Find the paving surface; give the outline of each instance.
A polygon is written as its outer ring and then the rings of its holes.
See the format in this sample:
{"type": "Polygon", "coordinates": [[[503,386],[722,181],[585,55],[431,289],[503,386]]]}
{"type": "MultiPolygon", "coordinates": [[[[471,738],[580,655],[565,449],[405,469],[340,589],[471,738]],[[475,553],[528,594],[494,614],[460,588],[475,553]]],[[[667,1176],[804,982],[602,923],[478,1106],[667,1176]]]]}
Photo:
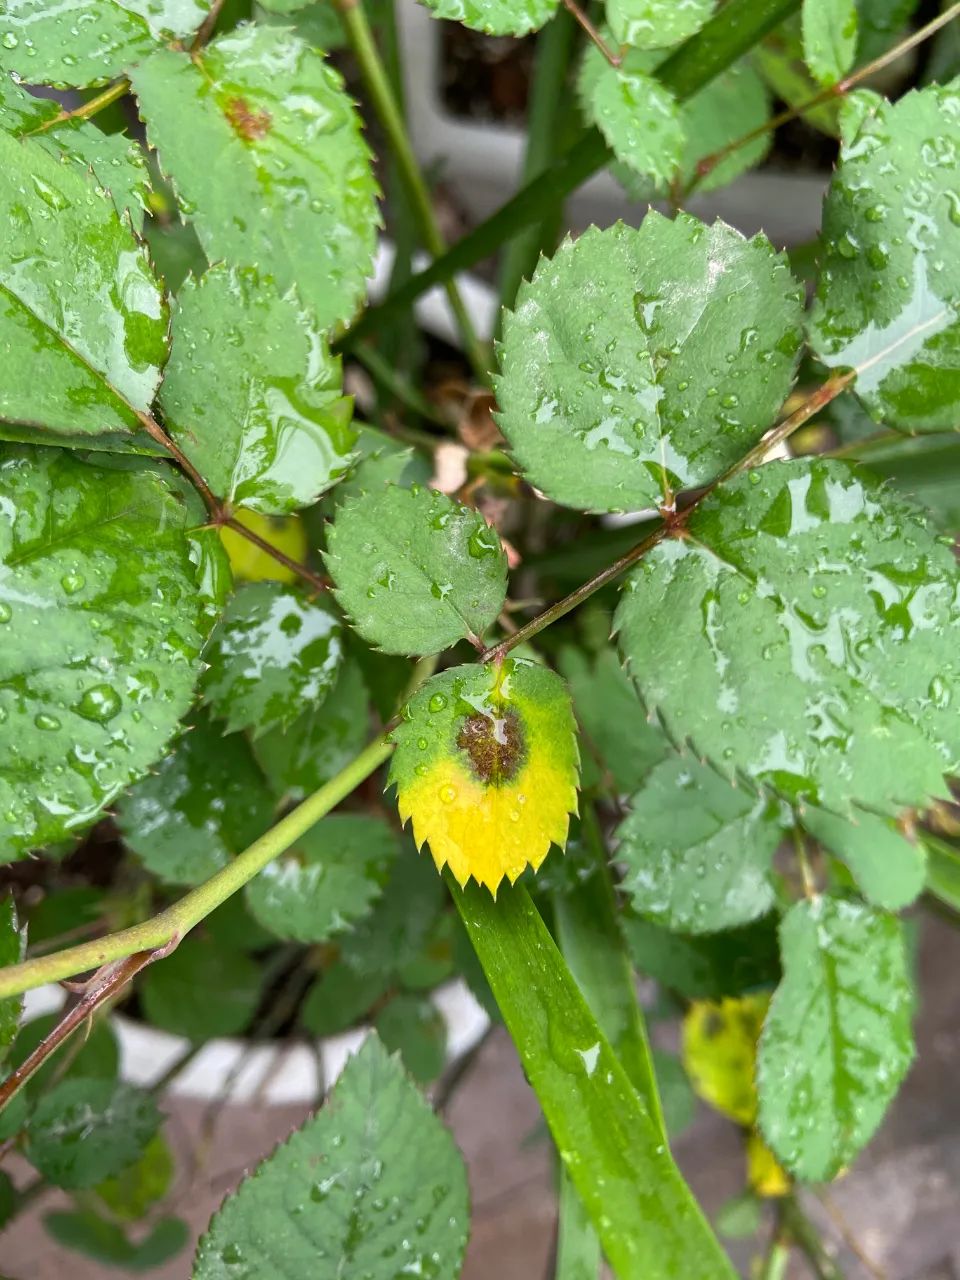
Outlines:
{"type": "MultiPolygon", "coordinates": [[[[960,931],[930,915],[923,922],[919,960],[923,997],[917,1020],[919,1057],[884,1127],[852,1172],[831,1189],[829,1213],[812,1198],[807,1207],[835,1248],[845,1280],[960,1280],[960,983],[960,931]],[[844,1233],[854,1240],[861,1258],[843,1240],[844,1233]]],[[[486,1042],[448,1108],[448,1119],[469,1165],[474,1225],[463,1280],[548,1280],[555,1215],[552,1162],[536,1104],[506,1034],[497,1032],[486,1042]]],[[[213,1211],[248,1169],[304,1119],[305,1107],[223,1108],[210,1142],[197,1146],[207,1104],[176,1100],[171,1107],[170,1137],[179,1153],[181,1173],[173,1207],[199,1235],[213,1211]]],[[[674,1146],[679,1162],[709,1214],[741,1187],[743,1160],[739,1138],[733,1126],[701,1107],[694,1122],[674,1146]]],[[[39,1224],[42,1213],[57,1205],[58,1193],[50,1193],[0,1237],[0,1272],[6,1280],[105,1280],[122,1274],[54,1246],[39,1224]]],[[[186,1253],[161,1270],[146,1274],[158,1280],[188,1280],[191,1265],[186,1253]]],[[[743,1275],[748,1275],[751,1249],[735,1243],[730,1248],[743,1275]]],[[[803,1280],[809,1274],[798,1261],[789,1280],[803,1280]]],[[[10,1171],[21,1181],[27,1170],[11,1162],[10,1171]]]]}

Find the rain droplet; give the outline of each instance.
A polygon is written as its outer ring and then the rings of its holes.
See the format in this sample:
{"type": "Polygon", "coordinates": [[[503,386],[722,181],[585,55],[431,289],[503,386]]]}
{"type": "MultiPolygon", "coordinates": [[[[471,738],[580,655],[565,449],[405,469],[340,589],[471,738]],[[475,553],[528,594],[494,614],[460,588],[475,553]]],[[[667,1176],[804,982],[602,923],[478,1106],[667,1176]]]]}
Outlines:
{"type": "Polygon", "coordinates": [[[10,621],[12,616],[12,610],[9,605],[4,602],[0,601],[0,623],[6,623],[10,621]]]}
{"type": "Polygon", "coordinates": [[[457,797],[457,789],[448,783],[439,790],[439,797],[442,803],[447,804],[451,804],[457,797]]]}
{"type": "Polygon", "coordinates": [[[122,706],[121,696],[106,683],[90,687],[83,695],[75,707],[78,714],[89,720],[99,723],[106,723],[118,714],[122,706]]]}
{"type": "Polygon", "coordinates": [[[78,572],[70,572],[61,577],[61,585],[64,591],[69,595],[75,594],[85,586],[86,581],[83,575],[78,572]]]}
{"type": "Polygon", "coordinates": [[[34,723],[38,729],[46,731],[55,731],[61,727],[61,722],[56,717],[46,713],[39,713],[35,716],[34,723]]]}
{"type": "Polygon", "coordinates": [[[429,711],[434,713],[439,712],[445,709],[447,705],[447,699],[445,695],[439,692],[432,695],[428,704],[429,711]]]}

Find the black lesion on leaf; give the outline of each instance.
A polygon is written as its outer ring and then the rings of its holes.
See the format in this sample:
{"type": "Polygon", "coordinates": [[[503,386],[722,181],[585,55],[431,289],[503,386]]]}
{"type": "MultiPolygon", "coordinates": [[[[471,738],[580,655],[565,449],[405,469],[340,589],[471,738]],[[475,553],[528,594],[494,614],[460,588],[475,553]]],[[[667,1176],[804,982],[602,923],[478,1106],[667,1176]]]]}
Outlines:
{"type": "Polygon", "coordinates": [[[514,710],[506,710],[501,714],[490,716],[479,713],[465,718],[456,740],[457,746],[468,754],[474,772],[483,783],[494,785],[510,781],[518,772],[524,758],[524,733],[520,719],[514,710]]]}

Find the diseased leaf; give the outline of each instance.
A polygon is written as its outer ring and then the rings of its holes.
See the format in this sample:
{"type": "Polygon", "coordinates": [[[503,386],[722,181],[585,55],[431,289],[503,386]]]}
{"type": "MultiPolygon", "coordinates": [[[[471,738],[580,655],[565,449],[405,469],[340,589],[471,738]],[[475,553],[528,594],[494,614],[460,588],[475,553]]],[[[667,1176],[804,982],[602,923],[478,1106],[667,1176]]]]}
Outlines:
{"type": "Polygon", "coordinates": [[[756,1195],[766,1198],[774,1198],[787,1195],[792,1190],[792,1180],[763,1141],[759,1133],[755,1129],[747,1137],[746,1147],[747,1165],[747,1179],[749,1186],[756,1195]]]}
{"type": "Polygon", "coordinates": [[[438,18],[458,21],[471,28],[492,35],[505,35],[520,36],[540,28],[553,16],[558,6],[558,0],[424,0],[438,18]]]}
{"type": "Polygon", "coordinates": [[[688,38],[703,26],[714,11],[716,0],[606,0],[606,18],[616,38],[622,43],[640,49],[666,49],[688,38]]]}
{"type": "Polygon", "coordinates": [[[613,511],[643,508],[671,502],[676,491],[710,481],[765,432],[790,389],[800,338],[800,293],[783,260],[761,235],[749,241],[720,221],[709,228],[684,213],[671,221],[651,211],[639,230],[619,224],[602,232],[592,228],[542,264],[519,292],[516,310],[505,317],[498,392],[501,427],[527,477],[556,501],[580,510],[613,511]]]}
{"type": "Polygon", "coordinates": [[[910,432],[954,429],[960,416],[960,259],[960,150],[955,141],[960,104],[960,85],[915,90],[892,105],[884,103],[864,119],[855,140],[845,142],[824,206],[823,241],[826,251],[811,321],[811,343],[818,357],[830,368],[857,369],[855,391],[875,419],[910,432]]]}
{"type": "Polygon", "coordinates": [[[216,1037],[240,1035],[247,1029],[259,1002],[263,976],[257,963],[239,951],[228,951],[206,936],[189,935],[170,956],[146,970],[138,988],[143,1012],[148,1023],[197,1043],[216,1037]]]}
{"type": "Polygon", "coordinates": [[[769,798],[732,785],[712,768],[688,757],[671,756],[656,767],[630,802],[630,813],[617,830],[616,859],[626,867],[622,884],[638,913],[679,932],[711,933],[741,925],[768,913],[776,900],[769,876],[772,858],[784,832],[779,805],[769,798]]]}
{"type": "Polygon", "coordinates": [[[39,1100],[27,1126],[25,1155],[47,1181],[62,1188],[77,1189],[91,1187],[131,1165],[139,1157],[159,1126],[160,1116],[155,1103],[149,1094],[128,1084],[99,1079],[77,1077],[56,1084],[39,1100]]]}
{"type": "Polygon", "coordinates": [[[203,680],[204,697],[214,714],[225,721],[227,733],[250,727],[256,736],[274,727],[289,728],[307,707],[318,707],[333,687],[343,658],[341,622],[331,606],[323,599],[311,600],[303,591],[279,584],[265,582],[241,587],[229,603],[212,638],[207,657],[210,667],[203,680]]]}
{"type": "Polygon", "coordinates": [[[149,136],[209,259],[270,274],[281,294],[294,287],[323,331],[349,318],[363,295],[372,260],[378,222],[376,185],[358,117],[337,72],[299,37],[282,28],[247,23],[214,40],[200,53],[159,50],[130,73],[149,136]]]}
{"type": "Polygon", "coordinates": [[[329,531],[325,563],[336,587],[336,595],[355,630],[371,644],[390,654],[433,654],[465,638],[479,638],[500,613],[506,594],[507,560],[498,536],[478,512],[457,504],[443,494],[415,486],[409,489],[389,485],[385,490],[361,495],[342,504],[329,531]]]}
{"type": "Polygon", "coordinates": [[[702,998],[713,999],[741,994],[777,982],[779,971],[775,917],[771,915],[743,927],[711,935],[689,936],[673,933],[658,925],[625,911],[622,922],[625,936],[635,965],[640,973],[654,978],[664,986],[690,999],[702,998]]]}
{"type": "Polygon", "coordinates": [[[126,437],[140,428],[137,413],[148,410],[160,380],[160,368],[166,356],[168,316],[161,292],[145,254],[128,225],[122,224],[111,201],[78,167],[0,131],[0,210],[6,230],[0,248],[0,363],[5,371],[0,389],[0,437],[14,438],[23,432],[50,443],[81,443],[84,437],[113,433],[126,437]]]}
{"type": "Polygon", "coordinates": [[[253,916],[277,937],[303,942],[320,942],[343,931],[356,920],[367,915],[374,901],[381,895],[390,865],[398,853],[398,840],[385,821],[369,815],[341,813],[328,816],[306,833],[291,849],[270,863],[248,885],[244,894],[253,916]]]}
{"type": "Polygon", "coordinates": [[[521,659],[506,659],[502,664],[468,665],[452,668],[426,682],[409,701],[395,736],[389,781],[396,786],[401,821],[410,821],[418,848],[427,841],[438,869],[448,866],[462,887],[471,876],[495,894],[504,875],[512,884],[528,865],[538,869],[552,843],[565,847],[570,815],[577,807],[578,754],[570,699],[563,681],[548,669],[521,659]]]}
{"type": "Polygon", "coordinates": [[[0,0],[0,43],[4,50],[4,63],[26,81],[63,86],[84,86],[104,83],[120,74],[160,43],[188,35],[200,27],[210,7],[210,0],[70,0],[51,6],[47,0],[0,0]]]}
{"type": "MultiPolygon", "coordinates": [[[[11,894],[0,900],[0,968],[19,963],[25,957],[26,931],[20,929],[14,900],[11,894]]],[[[0,1000],[0,1065],[6,1056],[9,1047],[16,1036],[23,1008],[23,996],[15,996],[0,1000]]]]}
{"type": "Polygon", "coordinates": [[[897,910],[912,903],[924,889],[926,868],[923,846],[907,838],[891,821],[863,811],[855,811],[849,819],[819,809],[807,808],[802,813],[802,825],[826,848],[848,866],[859,889],[867,900],[880,907],[897,910]]]}
{"type": "Polygon", "coordinates": [[[953,638],[960,616],[957,564],[949,547],[939,544],[916,511],[868,476],[838,462],[797,460],[770,464],[722,486],[691,515],[682,538],[664,542],[647,556],[629,579],[616,616],[621,644],[646,706],[657,711],[674,740],[688,740],[730,776],[740,772],[788,797],[847,814],[853,802],[884,814],[927,804],[932,796],[946,794],[944,776],[960,764],[960,724],[955,713],[958,666],[953,638]]]}
{"type": "Polygon", "coordinates": [[[857,50],[858,38],[858,17],[856,0],[802,0],[802,32],[804,59],[814,77],[821,85],[835,85],[851,67],[857,50]]]}
{"type": "Polygon", "coordinates": [[[388,1002],[376,1017],[375,1028],[387,1052],[398,1052],[405,1067],[416,1082],[428,1085],[440,1075],[446,1060],[446,1024],[438,1009],[426,998],[411,994],[400,994],[388,1002]]]}
{"type": "Polygon", "coordinates": [[[199,281],[189,277],[179,294],[173,320],[173,347],[160,395],[166,428],[220,499],[268,514],[283,514],[312,503],[347,470],[356,433],[350,425],[353,401],[342,395],[340,361],[332,356],[309,311],[290,293],[282,296],[253,270],[235,271],[221,265],[211,268],[199,281]]]}
{"type": "Polygon", "coordinates": [[[694,1001],[686,1012],[683,1023],[683,1061],[695,1092],[714,1108],[741,1125],[752,1126],[756,1118],[757,1104],[755,1069],[758,1040],[769,1003],[769,995],[764,994],[722,999],[718,1001],[694,1001]]]}
{"type": "Polygon", "coordinates": [[[64,450],[7,448],[0,462],[0,716],[8,747],[0,763],[0,859],[6,860],[84,828],[128,785],[160,757],[191,702],[203,644],[213,621],[212,603],[201,587],[224,567],[214,532],[187,533],[204,519],[201,507],[157,470],[101,468],[85,464],[64,450]]]}
{"type": "Polygon", "coordinates": [[[619,67],[612,66],[597,46],[591,43],[585,51],[578,82],[578,89],[586,116],[602,133],[618,161],[659,189],[669,186],[680,164],[685,138],[681,109],[674,95],[649,72],[651,59],[638,52],[629,51],[619,67]]]}
{"type": "Polygon", "coordinates": [[[914,1052],[910,1026],[913,998],[899,921],[862,904],[823,897],[796,903],[780,925],[784,976],[770,1006],[760,1043],[758,1070],[761,1128],[774,1153],[793,1174],[805,1181],[828,1181],[855,1157],[875,1131],[909,1067],[914,1052]]]}
{"type": "Polygon", "coordinates": [[[221,728],[203,717],[178,741],[173,752],[119,802],[116,818],[125,842],[148,870],[168,884],[195,885],[207,880],[269,828],[274,811],[273,799],[243,737],[223,735],[221,728]]]}
{"type": "Polygon", "coordinates": [[[147,1144],[136,1162],[122,1171],[121,1175],[113,1175],[96,1186],[96,1194],[115,1216],[125,1221],[135,1222],[149,1212],[152,1206],[165,1197],[171,1188],[175,1171],[174,1157],[163,1135],[158,1132],[147,1144]]]}
{"type": "Polygon", "coordinates": [[[389,1057],[374,1034],[350,1061],[324,1107],[247,1178],[214,1217],[198,1248],[193,1280],[255,1280],[282,1274],[335,1280],[392,1280],[397,1274],[458,1276],[467,1236],[469,1214],[466,1170],[449,1134],[394,1059],[389,1057]]]}

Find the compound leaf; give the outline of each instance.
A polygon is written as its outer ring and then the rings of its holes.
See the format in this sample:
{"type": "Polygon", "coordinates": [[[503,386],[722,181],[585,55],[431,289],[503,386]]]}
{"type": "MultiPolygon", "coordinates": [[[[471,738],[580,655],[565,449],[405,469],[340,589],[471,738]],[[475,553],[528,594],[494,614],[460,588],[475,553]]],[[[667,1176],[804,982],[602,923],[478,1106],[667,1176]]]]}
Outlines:
{"type": "Polygon", "coordinates": [[[425,0],[428,6],[438,18],[458,21],[471,28],[492,35],[505,35],[520,36],[540,28],[553,16],[558,6],[558,0],[425,0]]]}
{"type": "Polygon", "coordinates": [[[819,357],[829,368],[856,369],[855,391],[873,417],[906,432],[954,429],[960,415],[960,303],[960,146],[956,141],[960,88],[957,84],[911,92],[892,105],[882,101],[863,120],[855,140],[846,140],[826,199],[823,221],[824,261],[811,321],[811,344],[819,357]]]}
{"type": "Polygon", "coordinates": [[[354,629],[366,640],[389,654],[433,654],[467,637],[479,638],[500,613],[506,594],[507,560],[498,536],[477,511],[459,505],[441,493],[415,486],[408,489],[391,485],[378,492],[365,493],[342,504],[329,531],[325,563],[337,589],[336,594],[354,629]]]}
{"type": "Polygon", "coordinates": [[[749,240],[719,221],[710,228],[682,213],[673,222],[651,211],[639,230],[621,224],[602,231],[590,229],[573,243],[566,242],[551,261],[542,261],[531,281],[520,289],[516,310],[505,317],[498,395],[501,411],[499,423],[527,477],[557,502],[582,510],[614,512],[668,503],[676,491],[710,481],[765,432],[790,389],[800,339],[801,295],[782,258],[761,235],[749,240]]]}
{"type": "Polygon", "coordinates": [[[817,82],[827,86],[836,84],[850,68],[856,55],[858,42],[858,17],[856,0],[802,0],[802,35],[804,60],[817,82]]]}
{"type": "Polygon", "coordinates": [[[352,1057],[324,1107],[247,1178],[217,1213],[198,1247],[193,1280],[243,1280],[285,1274],[332,1280],[392,1280],[397,1274],[458,1276],[467,1237],[469,1208],[465,1166],[448,1132],[407,1077],[396,1058],[390,1058],[375,1035],[369,1036],[359,1053],[352,1057]]]}
{"type": "Polygon", "coordinates": [[[56,1084],[39,1100],[27,1126],[26,1156],[49,1183],[68,1189],[90,1188],[126,1168],[137,1160],[159,1126],[160,1116],[155,1103],[149,1094],[128,1084],[89,1077],[78,1077],[56,1084]]]}
{"type": "Polygon", "coordinates": [[[173,319],[173,345],[160,396],[166,428],[220,499],[267,514],[283,514],[312,503],[347,471],[356,434],[350,424],[352,401],[342,395],[340,361],[332,356],[310,312],[290,293],[282,296],[253,270],[237,271],[219,264],[199,278],[189,277],[179,293],[173,319]]]}
{"type": "Polygon", "coordinates": [[[248,23],[214,40],[202,52],[157,51],[131,73],[152,142],[209,259],[256,268],[272,277],[281,294],[294,287],[323,331],[350,317],[363,294],[365,280],[371,269],[378,222],[376,185],[357,114],[337,74],[303,39],[283,29],[248,23]]]}
{"type": "Polygon", "coordinates": [[[899,920],[857,902],[818,897],[795,904],[782,921],[780,935],[784,977],[774,996],[761,1037],[758,1061],[760,1123],[764,1136],[781,1162],[802,1181],[825,1181],[851,1161],[874,1133],[908,1068],[914,1052],[910,1025],[913,997],[899,920]]]}
{"type": "Polygon", "coordinates": [[[390,781],[396,785],[401,820],[411,820],[418,848],[428,842],[438,870],[448,865],[462,887],[471,876],[495,893],[504,875],[512,884],[528,864],[537,870],[553,843],[565,847],[570,814],[576,811],[578,756],[570,697],[562,680],[552,671],[522,659],[509,659],[501,664],[469,665],[452,668],[426,682],[411,699],[394,737],[396,748],[391,764],[390,781]]]}
{"type": "Polygon", "coordinates": [[[213,621],[213,609],[200,584],[223,568],[214,532],[188,532],[203,521],[202,509],[156,469],[92,467],[63,450],[9,448],[0,462],[0,717],[8,746],[0,764],[0,859],[9,859],[81,829],[161,755],[191,703],[202,647],[213,621]]]}
{"type": "Polygon", "coordinates": [[[691,515],[682,538],[666,541],[649,554],[629,579],[616,616],[621,645],[646,706],[657,711],[674,741],[689,740],[731,777],[737,770],[787,796],[845,814],[853,804],[894,815],[900,806],[926,806],[932,796],[946,794],[944,776],[960,764],[960,724],[956,716],[958,665],[953,638],[960,618],[957,565],[951,549],[937,541],[920,514],[870,477],[836,461],[796,461],[770,464],[722,486],[691,515]]]}

